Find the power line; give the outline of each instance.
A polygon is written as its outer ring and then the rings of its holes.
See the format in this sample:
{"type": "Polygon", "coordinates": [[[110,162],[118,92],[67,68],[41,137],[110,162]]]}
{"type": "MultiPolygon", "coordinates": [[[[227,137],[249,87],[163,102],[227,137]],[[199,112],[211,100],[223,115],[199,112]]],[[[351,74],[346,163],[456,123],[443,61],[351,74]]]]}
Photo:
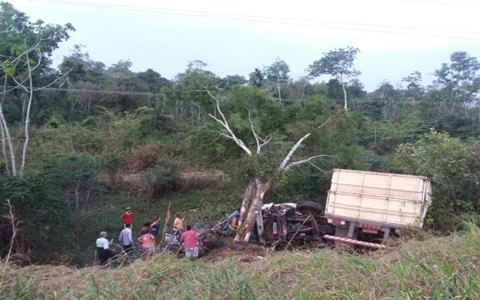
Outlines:
{"type": "Polygon", "coordinates": [[[424,0],[405,0],[403,1],[409,2],[425,4],[430,4],[443,6],[452,7],[456,7],[475,8],[479,8],[480,6],[476,5],[469,4],[465,4],[457,1],[455,2],[442,1],[424,0]]]}
{"type": "MultiPolygon", "coordinates": [[[[92,94],[127,95],[139,95],[153,97],[159,96],[164,97],[165,95],[160,93],[140,92],[105,90],[80,89],[70,88],[54,88],[51,87],[47,88],[43,88],[36,90],[41,92],[44,91],[54,91],[79,93],[92,94]]],[[[392,104],[408,104],[412,105],[423,104],[435,104],[442,101],[427,100],[421,99],[412,100],[412,99],[399,98],[397,99],[393,98],[391,99],[355,99],[349,100],[354,104],[384,103],[392,104]]],[[[302,100],[289,99],[285,99],[281,102],[302,102],[302,100]]]]}
{"type": "Polygon", "coordinates": [[[40,2],[73,6],[93,7],[100,8],[143,11],[143,12],[197,17],[238,21],[243,21],[284,25],[290,25],[306,27],[329,28],[339,30],[345,30],[371,32],[387,34],[416,35],[423,33],[436,38],[441,38],[480,41],[480,32],[468,31],[454,31],[450,30],[451,34],[443,34],[448,29],[436,29],[421,27],[397,26],[360,23],[328,21],[308,19],[285,18],[266,16],[259,16],[243,14],[224,13],[220,13],[204,11],[150,7],[136,5],[114,4],[110,4],[98,2],[94,3],[93,2],[72,0],[68,1],[50,0],[35,0],[35,2],[40,2]]]}
{"type": "Polygon", "coordinates": [[[103,90],[82,89],[68,88],[54,88],[51,87],[47,88],[40,88],[35,91],[58,91],[69,92],[78,93],[95,94],[99,94],[126,95],[134,95],[153,96],[151,97],[159,96],[163,96],[163,94],[147,92],[139,92],[125,91],[103,90]]]}

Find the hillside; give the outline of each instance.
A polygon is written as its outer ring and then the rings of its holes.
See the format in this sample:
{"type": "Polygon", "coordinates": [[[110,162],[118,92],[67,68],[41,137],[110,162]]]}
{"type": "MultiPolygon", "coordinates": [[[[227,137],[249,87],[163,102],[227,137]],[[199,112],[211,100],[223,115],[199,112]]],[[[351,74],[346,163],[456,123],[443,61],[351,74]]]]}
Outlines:
{"type": "Polygon", "coordinates": [[[157,255],[152,261],[136,262],[129,266],[105,270],[94,268],[77,269],[64,266],[31,266],[20,268],[2,263],[0,273],[1,299],[30,299],[34,298],[51,299],[251,299],[436,299],[443,298],[478,299],[480,295],[480,229],[471,223],[467,230],[444,237],[427,236],[423,234],[412,236],[407,240],[397,240],[388,250],[357,254],[336,251],[328,249],[307,251],[271,252],[260,253],[255,251],[237,252],[225,249],[224,256],[211,261],[205,258],[194,261],[176,258],[172,255],[157,255]]]}
{"type": "MultiPolygon", "coordinates": [[[[247,241],[250,235],[256,210],[263,203],[312,201],[324,206],[334,168],[427,176],[432,182],[432,203],[423,222],[425,232],[444,235],[459,230],[466,219],[480,219],[480,60],[465,51],[456,51],[435,71],[433,83],[423,82],[419,71],[406,76],[404,87],[384,82],[373,92],[366,92],[353,65],[360,50],[355,47],[338,48],[326,53],[310,67],[308,78],[295,79],[290,76],[288,63],[280,59],[265,68],[254,67],[248,79],[238,75],[220,76],[212,72],[204,61],[194,60],[171,81],[151,68],[137,73],[127,59],[111,65],[92,59],[82,46],[76,45],[56,69],[52,64],[52,58],[74,30],[74,24],[57,25],[31,19],[8,2],[0,2],[0,75],[3,85],[0,89],[0,260],[4,261],[13,255],[30,264],[60,265],[80,267],[92,266],[96,239],[103,230],[116,241],[123,226],[118,216],[129,206],[134,213],[133,234],[136,239],[142,225],[157,218],[180,213],[186,216],[185,224],[201,229],[209,228],[240,205],[244,207],[236,234],[239,239],[247,241]],[[332,75],[328,82],[313,82],[324,75],[332,75]],[[342,72],[332,74],[330,67],[342,72]]],[[[169,218],[162,229],[171,230],[173,218],[169,218]]],[[[257,276],[248,269],[240,277],[257,276]]],[[[209,274],[197,274],[205,279],[209,274]]]]}

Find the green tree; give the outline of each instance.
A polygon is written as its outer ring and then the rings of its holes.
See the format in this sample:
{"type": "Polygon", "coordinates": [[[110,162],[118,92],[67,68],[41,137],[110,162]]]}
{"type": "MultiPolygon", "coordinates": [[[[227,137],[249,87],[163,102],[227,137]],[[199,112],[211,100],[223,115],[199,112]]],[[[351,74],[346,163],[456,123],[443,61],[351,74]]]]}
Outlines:
{"type": "Polygon", "coordinates": [[[132,63],[127,60],[121,60],[107,69],[105,75],[106,76],[105,89],[112,91],[105,98],[110,106],[116,107],[119,112],[132,111],[143,106],[148,106],[149,102],[149,87],[147,83],[139,78],[138,74],[131,71],[132,63]]]}
{"type": "Polygon", "coordinates": [[[433,197],[432,206],[429,212],[431,217],[429,224],[437,229],[448,231],[452,230],[459,226],[459,214],[477,211],[480,207],[478,199],[480,184],[478,158],[475,157],[472,146],[461,142],[458,138],[451,137],[446,133],[439,133],[433,130],[414,143],[408,143],[399,146],[396,153],[396,160],[408,173],[427,176],[433,181],[433,197]]]}
{"type": "Polygon", "coordinates": [[[477,58],[471,56],[467,53],[463,51],[459,51],[451,54],[450,57],[450,63],[443,63],[440,69],[435,71],[435,76],[436,78],[434,82],[439,89],[444,92],[441,103],[450,110],[456,106],[456,103],[460,103],[464,105],[476,101],[476,95],[480,90],[480,79],[477,72],[480,70],[480,63],[477,58]]]}
{"type": "Polygon", "coordinates": [[[65,75],[67,80],[66,81],[67,86],[71,85],[77,82],[83,81],[84,82],[89,82],[99,84],[103,83],[105,79],[104,75],[106,70],[104,64],[100,62],[93,61],[90,57],[88,53],[82,51],[83,46],[79,45],[74,45],[70,55],[64,57],[62,62],[59,66],[60,73],[65,75]]]}
{"type": "Polygon", "coordinates": [[[82,51],[82,46],[75,45],[69,56],[64,57],[62,62],[59,66],[60,74],[64,75],[66,79],[62,87],[69,90],[60,92],[59,99],[55,99],[49,106],[68,119],[73,120],[83,118],[90,115],[94,103],[98,103],[103,99],[100,93],[104,88],[106,78],[105,75],[106,69],[103,63],[91,60],[89,54],[82,51]],[[59,102],[64,104],[66,99],[66,107],[61,107],[62,110],[59,109],[59,102]]]}
{"type": "Polygon", "coordinates": [[[301,78],[301,79],[288,83],[285,88],[285,92],[292,100],[293,101],[303,101],[307,98],[314,95],[315,93],[313,86],[310,84],[307,78],[301,78]]]}
{"type": "MultiPolygon", "coordinates": [[[[287,172],[303,164],[313,164],[313,160],[327,157],[316,152],[305,152],[305,142],[311,136],[317,134],[324,127],[330,124],[337,115],[329,114],[315,117],[315,122],[305,122],[289,132],[281,131],[279,126],[272,131],[263,131],[260,120],[261,114],[253,108],[251,101],[241,110],[229,110],[228,113],[221,107],[228,108],[229,101],[238,102],[206,90],[207,94],[214,100],[215,111],[207,115],[221,127],[220,135],[234,142],[236,146],[240,148],[244,155],[241,159],[242,163],[243,173],[250,180],[244,193],[241,210],[240,223],[235,239],[239,240],[248,241],[254,224],[256,213],[260,206],[266,193],[272,186],[272,182],[287,172]],[[246,114],[245,118],[238,117],[246,114]]],[[[255,96],[253,99],[255,104],[255,96]]]]}
{"type": "Polygon", "coordinates": [[[215,74],[203,68],[207,65],[200,61],[189,62],[186,72],[178,74],[173,85],[163,89],[171,115],[178,121],[184,121],[190,119],[192,125],[204,125],[204,111],[210,111],[213,107],[212,100],[205,91],[206,88],[215,89],[218,87],[220,80],[215,74]]]}
{"type": "Polygon", "coordinates": [[[398,118],[400,107],[399,109],[400,103],[400,93],[394,87],[391,83],[387,82],[383,82],[371,95],[371,99],[372,99],[381,103],[382,111],[382,118],[385,120],[393,120],[398,118]]]}
{"type": "Polygon", "coordinates": [[[18,11],[9,3],[0,2],[0,79],[3,84],[0,94],[0,128],[2,140],[2,152],[7,172],[13,175],[24,172],[30,135],[29,130],[32,106],[35,92],[42,88],[36,85],[43,82],[44,74],[52,74],[48,67],[51,63],[50,57],[53,51],[59,47],[59,43],[69,38],[68,32],[74,30],[72,24],[61,25],[46,25],[40,20],[33,23],[22,13],[18,11]],[[3,109],[3,104],[7,101],[13,101],[20,99],[22,110],[22,124],[23,130],[22,135],[17,138],[23,142],[21,153],[20,167],[17,166],[14,139],[11,134],[3,109]]]}
{"type": "Polygon", "coordinates": [[[422,86],[422,74],[418,71],[412,72],[409,76],[402,78],[402,82],[408,83],[407,84],[405,94],[407,98],[411,98],[412,102],[416,103],[415,102],[421,99],[425,92],[423,87],[422,86]]]}
{"type": "Polygon", "coordinates": [[[219,81],[218,86],[219,88],[228,90],[236,86],[240,86],[245,84],[248,82],[247,81],[244,76],[238,75],[227,75],[219,81]]]}
{"type": "Polygon", "coordinates": [[[165,86],[169,86],[171,84],[169,80],[161,76],[161,74],[151,69],[147,69],[147,70],[143,72],[139,72],[138,75],[139,79],[140,79],[148,85],[148,88],[149,92],[156,94],[160,93],[162,88],[165,86]]]}
{"type": "Polygon", "coordinates": [[[265,68],[264,73],[268,82],[275,86],[278,99],[279,102],[282,102],[282,98],[281,89],[284,86],[288,83],[289,79],[290,68],[287,63],[279,58],[277,58],[273,64],[265,68]]]}
{"type": "Polygon", "coordinates": [[[324,56],[320,59],[315,61],[308,67],[309,75],[310,77],[314,78],[324,74],[330,75],[337,79],[341,83],[344,97],[344,107],[347,111],[347,98],[346,83],[347,79],[360,75],[360,72],[354,69],[353,66],[356,57],[359,52],[359,48],[350,47],[345,48],[340,48],[324,53],[324,56]]]}
{"type": "Polygon", "coordinates": [[[264,83],[265,80],[264,75],[260,69],[256,68],[255,69],[252,73],[249,74],[249,83],[251,86],[262,87],[263,87],[264,83]]]}
{"type": "Polygon", "coordinates": [[[56,220],[59,224],[50,224],[71,238],[67,238],[59,243],[59,247],[67,241],[71,248],[66,250],[71,250],[80,251],[83,244],[84,240],[89,238],[86,234],[84,227],[89,216],[92,212],[90,206],[99,196],[103,191],[103,187],[98,178],[100,168],[100,164],[93,156],[86,154],[58,154],[45,158],[39,167],[38,176],[43,178],[46,197],[50,204],[49,213],[56,215],[61,218],[56,220]]]}

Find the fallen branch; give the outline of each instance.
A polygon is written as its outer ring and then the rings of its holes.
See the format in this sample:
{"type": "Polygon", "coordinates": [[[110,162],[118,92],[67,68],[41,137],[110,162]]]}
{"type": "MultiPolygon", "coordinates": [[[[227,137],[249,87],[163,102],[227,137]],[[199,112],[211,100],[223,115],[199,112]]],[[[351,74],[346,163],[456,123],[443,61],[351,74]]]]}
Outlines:
{"type": "Polygon", "coordinates": [[[164,225],[162,233],[162,236],[160,242],[161,243],[163,242],[167,228],[167,224],[170,218],[170,211],[171,203],[169,202],[165,218],[164,225]]]}
{"type": "Polygon", "coordinates": [[[5,258],[5,262],[8,262],[11,258],[15,241],[18,232],[18,228],[19,222],[16,218],[13,212],[13,209],[9,199],[7,199],[7,203],[6,205],[8,206],[9,210],[8,214],[1,216],[9,220],[11,226],[12,234],[10,240],[9,250],[5,258]]]}

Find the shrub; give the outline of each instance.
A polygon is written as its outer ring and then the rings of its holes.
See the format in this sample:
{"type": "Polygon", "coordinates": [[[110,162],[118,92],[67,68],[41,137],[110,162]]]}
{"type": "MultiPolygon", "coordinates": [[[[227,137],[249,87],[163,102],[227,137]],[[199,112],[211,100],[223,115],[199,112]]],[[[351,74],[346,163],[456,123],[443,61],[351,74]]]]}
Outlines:
{"type": "Polygon", "coordinates": [[[427,176],[432,180],[433,190],[433,201],[427,219],[427,224],[436,229],[446,231],[455,230],[460,223],[458,216],[464,213],[479,210],[478,196],[480,189],[480,179],[479,175],[480,167],[472,150],[471,145],[463,143],[457,138],[450,137],[447,133],[440,133],[433,131],[412,144],[404,144],[398,147],[396,154],[396,162],[409,173],[427,176]]]}
{"type": "Polygon", "coordinates": [[[145,171],[140,174],[141,181],[143,185],[143,194],[149,199],[155,199],[159,198],[163,195],[177,190],[180,185],[180,178],[176,170],[172,167],[168,167],[156,166],[155,168],[149,169],[145,171]]]}

